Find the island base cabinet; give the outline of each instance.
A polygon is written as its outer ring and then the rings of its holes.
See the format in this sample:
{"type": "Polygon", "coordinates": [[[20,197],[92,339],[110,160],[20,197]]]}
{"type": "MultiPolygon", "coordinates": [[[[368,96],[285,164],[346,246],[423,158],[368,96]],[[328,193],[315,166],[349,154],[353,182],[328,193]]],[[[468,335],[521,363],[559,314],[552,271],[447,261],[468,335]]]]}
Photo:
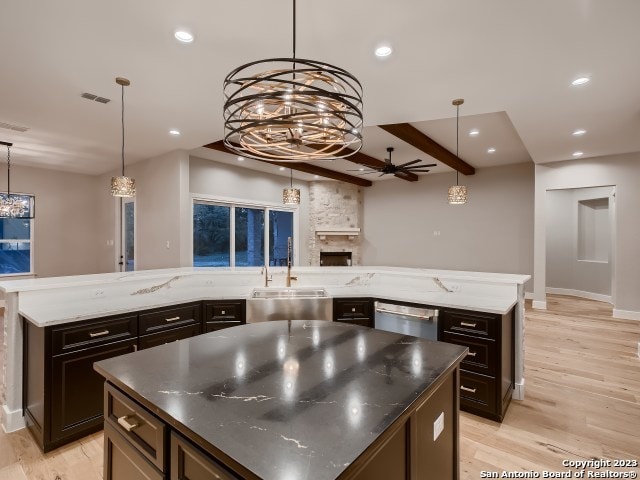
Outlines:
{"type": "Polygon", "coordinates": [[[225,470],[206,456],[196,447],[190,442],[174,432],[171,433],[171,473],[170,478],[173,480],[235,480],[241,478],[232,475],[225,470]]]}
{"type": "Polygon", "coordinates": [[[162,480],[166,477],[154,468],[132,445],[109,424],[105,422],[104,429],[104,480],[162,480]]]}

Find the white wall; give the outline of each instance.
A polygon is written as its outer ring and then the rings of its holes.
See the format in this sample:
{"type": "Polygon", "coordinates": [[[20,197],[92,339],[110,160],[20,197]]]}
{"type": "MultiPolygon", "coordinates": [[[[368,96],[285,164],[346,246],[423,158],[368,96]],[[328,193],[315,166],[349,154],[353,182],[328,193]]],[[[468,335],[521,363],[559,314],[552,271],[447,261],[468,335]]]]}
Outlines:
{"type": "Polygon", "coordinates": [[[447,189],[455,180],[454,173],[424,176],[412,183],[397,179],[383,180],[364,190],[364,212],[363,231],[364,241],[363,264],[420,267],[507,273],[533,274],[534,169],[532,164],[517,164],[501,167],[479,169],[474,176],[461,176],[460,183],[468,186],[469,200],[466,205],[448,205],[447,200],[447,189]]]}
{"type": "MultiPolygon", "coordinates": [[[[546,289],[560,293],[588,293],[600,295],[604,297],[593,297],[609,301],[611,294],[612,274],[609,256],[610,250],[609,240],[611,228],[607,217],[605,221],[604,230],[598,232],[602,245],[605,262],[601,262],[581,260],[579,255],[580,233],[579,228],[580,206],[579,202],[586,200],[608,198],[613,194],[613,187],[596,187],[588,188],[553,190],[547,192],[546,211],[546,268],[547,276],[546,289]],[[562,292],[557,290],[567,290],[562,292]]],[[[599,212],[604,213],[612,212],[610,207],[606,212],[599,212]]]]}
{"type": "MultiPolygon", "coordinates": [[[[101,272],[96,256],[98,239],[95,232],[100,220],[96,214],[96,190],[99,186],[97,177],[45,169],[21,166],[13,164],[11,171],[11,190],[17,192],[35,194],[35,209],[33,254],[35,261],[34,270],[37,277],[47,277],[101,272]]],[[[6,191],[6,169],[0,169],[0,190],[6,191]]]]}
{"type": "MultiPolygon", "coordinates": [[[[289,185],[289,178],[284,176],[272,175],[264,173],[196,157],[190,157],[189,188],[193,195],[200,194],[261,203],[282,204],[282,190],[289,185]]],[[[299,257],[298,261],[300,265],[309,265],[309,259],[307,246],[309,230],[309,187],[307,182],[294,179],[294,187],[301,189],[301,201],[298,212],[299,231],[298,246],[299,257]]]]}
{"type": "Polygon", "coordinates": [[[612,263],[615,290],[612,292],[614,304],[614,314],[640,319],[640,256],[637,249],[640,244],[640,219],[637,208],[640,204],[640,153],[620,155],[536,165],[535,222],[535,234],[534,295],[537,306],[544,307],[547,276],[546,267],[546,230],[547,210],[545,205],[547,190],[604,186],[616,186],[615,207],[615,257],[612,263]]]}

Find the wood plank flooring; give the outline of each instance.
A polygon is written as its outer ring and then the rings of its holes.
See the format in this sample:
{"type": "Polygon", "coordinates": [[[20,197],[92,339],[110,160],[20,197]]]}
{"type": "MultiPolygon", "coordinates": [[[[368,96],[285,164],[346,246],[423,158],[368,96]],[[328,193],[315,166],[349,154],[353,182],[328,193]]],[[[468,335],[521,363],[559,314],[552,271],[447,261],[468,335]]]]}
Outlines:
{"type": "MultiPolygon", "coordinates": [[[[640,337],[640,322],[613,319],[611,306],[603,303],[551,294],[547,299],[548,311],[534,310],[527,304],[525,354],[526,399],[521,402],[513,400],[502,425],[465,413],[461,414],[461,480],[482,479],[480,471],[563,471],[562,460],[584,460],[594,458],[640,460],[640,360],[636,354],[640,337]]],[[[102,478],[102,434],[98,433],[47,454],[42,454],[25,430],[10,434],[0,432],[0,480],[93,480],[102,478]]]]}

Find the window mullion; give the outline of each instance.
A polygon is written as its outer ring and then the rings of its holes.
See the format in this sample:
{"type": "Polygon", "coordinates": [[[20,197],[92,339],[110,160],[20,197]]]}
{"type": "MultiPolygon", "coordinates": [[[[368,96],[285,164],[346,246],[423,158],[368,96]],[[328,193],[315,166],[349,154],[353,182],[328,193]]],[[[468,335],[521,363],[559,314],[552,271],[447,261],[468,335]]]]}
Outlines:
{"type": "Polygon", "coordinates": [[[235,209],[235,205],[231,205],[230,207],[230,267],[235,267],[235,209]]]}

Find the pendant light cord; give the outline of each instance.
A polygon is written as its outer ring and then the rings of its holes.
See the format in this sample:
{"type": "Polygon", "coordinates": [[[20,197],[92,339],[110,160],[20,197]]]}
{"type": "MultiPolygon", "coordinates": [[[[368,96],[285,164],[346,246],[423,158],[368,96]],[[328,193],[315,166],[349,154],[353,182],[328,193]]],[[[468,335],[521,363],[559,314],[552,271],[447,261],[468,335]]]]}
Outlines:
{"type": "Polygon", "coordinates": [[[122,149],[121,153],[122,165],[122,176],[125,176],[124,165],[124,161],[125,139],[124,116],[124,85],[121,85],[121,115],[122,137],[122,149]]]}
{"type": "MultiPolygon", "coordinates": [[[[457,112],[456,115],[456,159],[459,160],[459,105],[456,105],[457,112]]],[[[459,184],[459,171],[460,170],[456,169],[456,186],[460,185],[459,184]]]]}
{"type": "Polygon", "coordinates": [[[7,145],[7,199],[10,198],[10,150],[11,146],[7,145]]]}

